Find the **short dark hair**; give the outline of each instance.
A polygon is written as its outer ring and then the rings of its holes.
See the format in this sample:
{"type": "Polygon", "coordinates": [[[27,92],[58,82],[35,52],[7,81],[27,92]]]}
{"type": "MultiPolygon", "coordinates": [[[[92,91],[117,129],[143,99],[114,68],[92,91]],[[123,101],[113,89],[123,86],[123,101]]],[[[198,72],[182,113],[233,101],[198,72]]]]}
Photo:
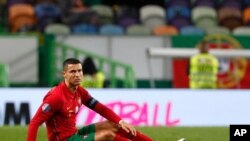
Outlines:
{"type": "Polygon", "coordinates": [[[70,58],[66,59],[63,63],[63,69],[65,69],[65,67],[66,67],[70,64],[81,64],[81,63],[78,59],[74,58],[70,58]]]}

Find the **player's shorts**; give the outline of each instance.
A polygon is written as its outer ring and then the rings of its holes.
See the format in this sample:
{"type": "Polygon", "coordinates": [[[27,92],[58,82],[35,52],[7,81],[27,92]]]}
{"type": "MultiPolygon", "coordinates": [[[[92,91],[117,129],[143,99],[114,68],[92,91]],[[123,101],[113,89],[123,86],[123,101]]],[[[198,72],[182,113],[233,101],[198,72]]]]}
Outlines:
{"type": "Polygon", "coordinates": [[[68,137],[67,141],[94,141],[95,137],[95,125],[93,124],[86,126],[79,129],[77,133],[73,135],[69,138],[68,137]]]}

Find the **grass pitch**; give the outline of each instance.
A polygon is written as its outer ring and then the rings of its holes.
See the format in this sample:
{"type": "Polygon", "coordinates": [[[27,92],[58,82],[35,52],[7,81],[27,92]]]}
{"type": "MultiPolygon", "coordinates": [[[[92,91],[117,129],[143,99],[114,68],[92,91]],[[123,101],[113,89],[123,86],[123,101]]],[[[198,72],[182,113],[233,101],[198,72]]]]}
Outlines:
{"type": "MultiPolygon", "coordinates": [[[[181,138],[186,138],[187,141],[229,141],[229,127],[168,127],[170,128],[164,127],[138,127],[137,129],[149,136],[156,141],[176,141],[181,138]]],[[[0,127],[0,140],[3,141],[26,141],[27,127],[21,126],[2,126],[4,127],[0,127]]],[[[40,127],[39,129],[37,141],[47,141],[46,131],[45,127],[40,127]]]]}

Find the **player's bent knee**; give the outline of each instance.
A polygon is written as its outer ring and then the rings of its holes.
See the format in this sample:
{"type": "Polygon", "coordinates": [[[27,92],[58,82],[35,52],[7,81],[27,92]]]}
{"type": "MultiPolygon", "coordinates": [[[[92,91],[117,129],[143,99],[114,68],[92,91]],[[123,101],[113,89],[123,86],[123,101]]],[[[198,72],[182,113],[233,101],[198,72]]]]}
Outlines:
{"type": "Polygon", "coordinates": [[[110,121],[106,121],[105,123],[107,128],[114,132],[117,132],[119,130],[120,126],[119,125],[114,123],[110,121]]]}
{"type": "Polygon", "coordinates": [[[104,139],[109,140],[113,140],[115,136],[115,133],[109,130],[105,131],[104,131],[101,133],[104,139]]]}

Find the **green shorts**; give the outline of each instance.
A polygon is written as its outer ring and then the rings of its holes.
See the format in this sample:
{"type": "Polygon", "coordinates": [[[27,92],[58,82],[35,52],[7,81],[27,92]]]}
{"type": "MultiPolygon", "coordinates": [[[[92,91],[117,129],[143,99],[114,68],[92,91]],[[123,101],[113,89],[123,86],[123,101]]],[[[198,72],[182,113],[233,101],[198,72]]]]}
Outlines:
{"type": "Polygon", "coordinates": [[[94,141],[95,137],[95,125],[93,124],[86,126],[79,129],[77,133],[73,135],[69,138],[68,137],[67,141],[94,141]]]}

